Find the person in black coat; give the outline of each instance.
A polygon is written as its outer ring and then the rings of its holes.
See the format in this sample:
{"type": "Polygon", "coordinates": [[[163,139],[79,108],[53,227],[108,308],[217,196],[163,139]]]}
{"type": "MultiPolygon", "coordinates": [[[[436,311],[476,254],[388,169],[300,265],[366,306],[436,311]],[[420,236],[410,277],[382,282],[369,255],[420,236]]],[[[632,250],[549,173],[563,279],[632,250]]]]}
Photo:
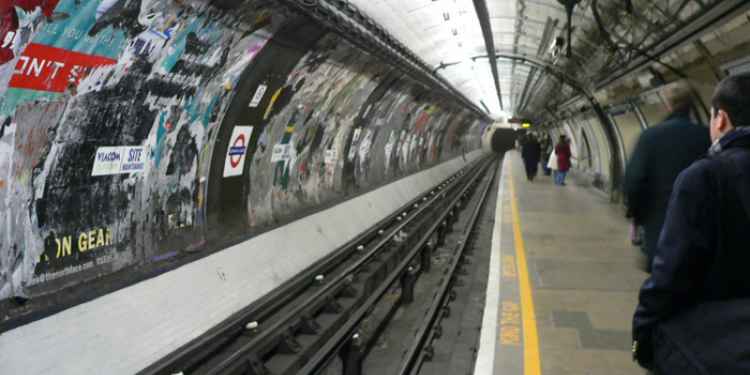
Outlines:
{"type": "MultiPolygon", "coordinates": [[[[658,375],[681,374],[750,374],[750,348],[748,336],[749,325],[737,323],[748,319],[745,312],[750,304],[750,252],[748,248],[748,232],[750,228],[750,74],[726,78],[720,83],[713,97],[710,132],[713,143],[707,157],[693,164],[679,175],[671,196],[664,225],[652,263],[652,273],[640,289],[639,304],[633,317],[634,358],[643,366],[654,370],[658,375]],[[671,337],[665,340],[665,333],[672,333],[671,337]],[[737,301],[741,304],[726,308],[737,301]]],[[[670,155],[676,149],[666,148],[659,155],[670,155]]]]}
{"type": "Polygon", "coordinates": [[[524,139],[522,146],[522,155],[528,180],[531,181],[536,177],[541,156],[541,147],[535,136],[528,134],[524,139]]]}
{"type": "Polygon", "coordinates": [[[551,169],[547,165],[547,161],[548,161],[553,150],[551,137],[547,133],[543,133],[542,138],[540,142],[542,167],[544,172],[544,175],[549,176],[551,175],[551,169]]]}
{"type": "Polygon", "coordinates": [[[647,259],[646,265],[650,265],[662,227],[673,184],[679,173],[706,153],[710,145],[710,139],[707,127],[696,124],[689,118],[692,107],[692,93],[686,85],[678,84],[664,93],[671,113],[663,122],[644,131],[641,135],[635,147],[626,170],[624,189],[628,210],[628,215],[636,225],[643,226],[645,237],[642,243],[642,250],[647,259]]]}

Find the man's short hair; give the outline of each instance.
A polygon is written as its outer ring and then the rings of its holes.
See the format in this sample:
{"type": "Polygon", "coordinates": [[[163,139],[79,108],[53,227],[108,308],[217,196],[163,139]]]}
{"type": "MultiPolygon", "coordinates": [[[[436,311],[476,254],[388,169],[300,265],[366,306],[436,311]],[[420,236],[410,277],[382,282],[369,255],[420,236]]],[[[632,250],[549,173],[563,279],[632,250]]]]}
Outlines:
{"type": "Polygon", "coordinates": [[[727,113],[734,127],[750,126],[750,72],[738,75],[732,76],[726,78],[719,83],[712,98],[712,107],[716,110],[722,110],[727,113]]]}
{"type": "Polygon", "coordinates": [[[688,83],[684,81],[679,81],[668,86],[663,90],[662,95],[673,111],[680,112],[680,111],[687,112],[692,108],[694,95],[692,90],[688,83]]]}

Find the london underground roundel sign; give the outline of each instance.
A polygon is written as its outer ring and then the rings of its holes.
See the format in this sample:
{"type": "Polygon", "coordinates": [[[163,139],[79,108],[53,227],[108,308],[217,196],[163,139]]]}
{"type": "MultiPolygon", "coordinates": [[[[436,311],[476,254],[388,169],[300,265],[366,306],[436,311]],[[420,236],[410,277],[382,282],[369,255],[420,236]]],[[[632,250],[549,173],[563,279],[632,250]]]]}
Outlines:
{"type": "Polygon", "coordinates": [[[226,156],[223,177],[229,177],[242,175],[248,147],[253,128],[252,126],[235,126],[232,133],[229,143],[226,156]]]}

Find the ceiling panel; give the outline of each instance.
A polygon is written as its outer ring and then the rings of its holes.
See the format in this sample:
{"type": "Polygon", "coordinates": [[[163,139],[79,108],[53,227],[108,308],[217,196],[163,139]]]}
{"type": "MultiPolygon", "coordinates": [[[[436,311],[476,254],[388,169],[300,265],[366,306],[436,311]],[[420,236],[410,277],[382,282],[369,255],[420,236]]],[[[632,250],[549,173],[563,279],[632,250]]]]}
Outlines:
{"type": "MultiPolygon", "coordinates": [[[[437,72],[478,105],[482,101],[496,117],[507,115],[500,109],[488,58],[478,58],[487,55],[482,30],[472,0],[349,0],[384,27],[435,69],[443,63],[458,63],[437,72]]],[[[564,7],[556,0],[485,0],[496,53],[530,58],[561,70],[579,80],[590,80],[607,69],[611,69],[612,59],[606,58],[612,53],[591,30],[597,30],[591,8],[591,0],[582,0],[574,11],[573,58],[566,58],[559,53],[552,54],[552,45],[556,37],[566,37],[567,19],[564,7]]],[[[526,108],[515,108],[528,85],[538,88],[549,88],[556,80],[538,80],[539,73],[529,80],[529,76],[534,71],[531,67],[504,59],[498,59],[498,74],[501,96],[507,112],[522,111],[526,108]]],[[[660,21],[665,25],[661,30],[648,27],[649,17],[613,13],[622,9],[621,0],[597,0],[609,12],[613,32],[626,28],[640,30],[627,25],[641,23],[640,27],[646,41],[653,40],[676,27],[668,17],[660,21]],[[631,20],[619,22],[631,16],[631,20]]],[[[715,4],[721,0],[684,0],[690,2],[688,6],[678,9],[677,1],[667,3],[663,8],[675,12],[675,19],[688,19],[705,8],[706,4],[715,4]]],[[[636,8],[644,8],[646,15],[651,16],[655,7],[653,0],[632,0],[636,8]]],[[[546,93],[545,95],[560,97],[559,93],[546,93]]],[[[532,102],[546,102],[535,98],[532,102]]]]}
{"type": "MultiPolygon", "coordinates": [[[[472,0],[353,0],[352,3],[384,27],[430,65],[436,68],[442,63],[460,63],[437,71],[441,75],[480,107],[482,101],[491,111],[493,116],[504,115],[500,109],[489,66],[487,59],[470,59],[487,54],[484,39],[472,0]]],[[[513,43],[513,25],[507,27],[508,35],[500,39],[505,43],[513,43]]]]}
{"type": "MultiPolygon", "coordinates": [[[[354,0],[353,3],[383,26],[433,67],[438,67],[442,63],[460,63],[438,71],[475,103],[484,102],[492,111],[494,116],[506,115],[500,110],[488,59],[477,59],[473,62],[472,57],[487,56],[484,39],[477,14],[472,0],[411,0],[407,2],[400,0],[354,0]],[[472,75],[477,80],[473,84],[466,81],[472,75]]],[[[486,0],[495,47],[498,53],[514,55],[536,56],[549,18],[561,18],[565,10],[554,0],[486,0]]],[[[514,112],[512,100],[519,95],[528,80],[529,68],[511,63],[498,63],[500,91],[507,111],[514,112]]]]}

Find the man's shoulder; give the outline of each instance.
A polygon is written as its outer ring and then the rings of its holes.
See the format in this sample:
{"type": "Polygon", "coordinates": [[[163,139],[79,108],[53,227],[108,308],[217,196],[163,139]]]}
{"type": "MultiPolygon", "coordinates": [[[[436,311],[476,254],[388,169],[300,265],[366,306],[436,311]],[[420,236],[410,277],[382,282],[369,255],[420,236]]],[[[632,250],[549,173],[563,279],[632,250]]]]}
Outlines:
{"type": "Polygon", "coordinates": [[[704,126],[688,122],[683,122],[667,121],[646,129],[641,133],[640,140],[645,147],[652,147],[663,144],[667,140],[679,138],[686,144],[692,144],[699,141],[706,144],[707,148],[710,144],[710,136],[708,128],[704,126]]]}
{"type": "Polygon", "coordinates": [[[672,119],[668,119],[654,126],[650,127],[644,131],[644,134],[656,135],[659,134],[675,132],[683,132],[687,129],[708,134],[709,130],[707,127],[693,122],[687,119],[679,118],[674,118],[672,119]]]}
{"type": "Polygon", "coordinates": [[[680,174],[675,183],[675,190],[703,190],[711,185],[711,184],[715,179],[715,175],[720,167],[719,164],[720,162],[714,158],[703,158],[695,162],[682,172],[680,174]]]}
{"type": "Polygon", "coordinates": [[[643,130],[640,136],[640,140],[648,142],[654,140],[666,135],[671,132],[671,125],[664,123],[660,123],[649,127],[643,130]]]}

